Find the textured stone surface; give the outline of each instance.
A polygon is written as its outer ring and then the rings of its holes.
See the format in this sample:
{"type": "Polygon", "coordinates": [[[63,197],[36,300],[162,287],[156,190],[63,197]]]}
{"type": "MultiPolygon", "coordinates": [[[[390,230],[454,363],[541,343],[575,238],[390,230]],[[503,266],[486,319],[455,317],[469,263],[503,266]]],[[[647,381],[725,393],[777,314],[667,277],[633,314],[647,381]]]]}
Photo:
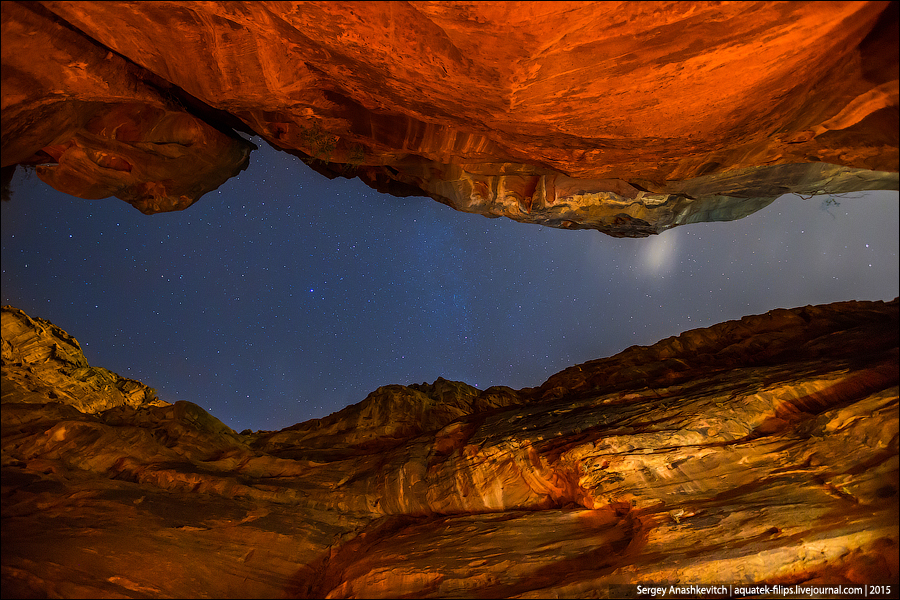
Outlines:
{"type": "Polygon", "coordinates": [[[44,163],[39,175],[57,188],[85,198],[114,193],[147,212],[181,209],[243,166],[247,145],[216,130],[240,129],[300,157],[327,176],[356,176],[377,189],[400,195],[425,195],[464,211],[563,228],[595,228],[615,236],[646,236],[688,222],[742,218],[787,192],[808,194],[898,188],[898,5],[885,2],[678,3],[260,2],[67,2],[3,3],[3,165],[44,163]],[[196,171],[210,174],[202,184],[196,171]]]}
{"type": "Polygon", "coordinates": [[[2,112],[2,165],[46,165],[37,167],[37,176],[56,189],[88,200],[116,196],[148,214],[185,208],[247,166],[252,145],[235,135],[228,135],[185,112],[165,91],[148,84],[143,73],[125,59],[95,44],[36,5],[4,2],[2,8],[2,112]]]}
{"type": "Polygon", "coordinates": [[[386,386],[339,413],[274,432],[234,432],[193,403],[125,402],[104,411],[104,391],[82,386],[76,396],[71,369],[78,344],[58,328],[9,307],[3,314],[2,494],[4,595],[75,597],[207,596],[212,597],[589,597],[606,594],[608,585],[641,581],[696,583],[888,583],[898,578],[898,301],[849,302],[774,311],[698,330],[566,369],[536,388],[483,390],[441,379],[431,384],[386,386]],[[21,384],[42,364],[42,386],[21,384]]]}
{"type": "Polygon", "coordinates": [[[120,406],[161,406],[169,404],[158,399],[154,390],[134,380],[122,377],[102,367],[91,367],[85,358],[78,341],[58,327],[40,318],[33,319],[20,310],[9,306],[2,306],[2,367],[3,371],[2,398],[13,397],[18,402],[46,403],[49,398],[73,407],[83,413],[93,414],[120,406]]]}

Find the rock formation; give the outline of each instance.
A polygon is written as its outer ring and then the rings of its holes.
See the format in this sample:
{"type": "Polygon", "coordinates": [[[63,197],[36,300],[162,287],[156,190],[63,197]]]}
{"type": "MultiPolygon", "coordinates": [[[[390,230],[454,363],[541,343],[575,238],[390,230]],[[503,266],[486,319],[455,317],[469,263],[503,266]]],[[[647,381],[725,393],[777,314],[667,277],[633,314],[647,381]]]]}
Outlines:
{"type": "Polygon", "coordinates": [[[154,390],[134,380],[122,377],[104,368],[89,366],[77,341],[58,327],[40,318],[33,319],[20,310],[5,306],[3,310],[2,359],[5,370],[7,364],[14,368],[3,372],[3,394],[14,394],[16,403],[46,403],[48,398],[73,407],[83,413],[94,414],[120,406],[139,407],[167,405],[157,398],[154,390]]]}
{"type": "Polygon", "coordinates": [[[2,11],[3,54],[2,133],[3,167],[18,164],[53,164],[37,168],[40,178],[58,190],[89,199],[117,196],[146,213],[184,209],[247,166],[252,145],[235,135],[228,135],[183,111],[156,89],[146,84],[125,59],[86,41],[83,35],[52,19],[37,6],[4,1],[2,11]]]}
{"type": "Polygon", "coordinates": [[[898,578],[898,303],[849,302],[774,311],[701,329],[566,369],[537,388],[479,390],[460,382],[386,386],[339,413],[274,432],[235,432],[193,403],[161,403],[147,387],[112,401],[123,380],[106,371],[88,367],[74,339],[55,326],[10,307],[3,307],[2,469],[3,595],[11,597],[586,597],[636,593],[636,582],[814,585],[890,583],[898,578]]]}
{"type": "MultiPolygon", "coordinates": [[[[77,341],[57,326],[12,307],[2,308],[2,592],[4,597],[575,597],[636,595],[635,583],[880,584],[898,579],[898,300],[784,308],[702,329],[563,370],[537,388],[480,390],[457,381],[385,386],[340,412],[278,431],[235,432],[192,402],[167,403],[143,384],[87,363],[77,341]]],[[[2,163],[4,183],[18,166],[31,166],[52,187],[84,199],[116,196],[148,214],[185,208],[248,166],[253,134],[331,177],[356,177],[385,193],[428,196],[463,211],[564,228],[593,228],[615,236],[644,237],[684,223],[741,218],[786,193],[814,194],[898,188],[898,4],[886,2],[680,3],[250,2],[44,2],[2,2],[2,163]]]]}
{"type": "Polygon", "coordinates": [[[355,176],[377,189],[399,195],[426,195],[460,210],[565,228],[594,228],[615,236],[646,236],[684,223],[741,218],[787,192],[810,194],[898,188],[898,9],[891,2],[679,3],[250,2],[3,2],[2,166],[37,165],[39,177],[57,189],[88,199],[116,195],[148,213],[184,208],[246,166],[251,145],[234,132],[251,133],[299,157],[327,176],[355,176]]]}

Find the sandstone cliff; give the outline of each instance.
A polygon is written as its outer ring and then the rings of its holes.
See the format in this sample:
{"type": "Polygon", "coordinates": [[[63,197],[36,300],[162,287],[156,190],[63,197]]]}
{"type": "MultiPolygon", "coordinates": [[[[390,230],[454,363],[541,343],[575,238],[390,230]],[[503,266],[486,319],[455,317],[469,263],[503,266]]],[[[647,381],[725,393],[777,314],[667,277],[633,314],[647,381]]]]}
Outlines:
{"type": "Polygon", "coordinates": [[[110,402],[109,388],[85,383],[85,364],[75,341],[62,330],[10,307],[3,308],[2,505],[3,533],[2,594],[12,597],[553,597],[589,597],[611,593],[635,594],[635,587],[608,587],[642,581],[697,583],[888,583],[898,578],[898,303],[849,302],[774,311],[701,329],[564,370],[538,388],[479,390],[460,382],[383,387],[338,413],[276,432],[236,433],[193,403],[164,404],[145,390],[144,401],[110,402]]]}
{"type": "Polygon", "coordinates": [[[252,146],[233,131],[259,134],[267,143],[296,155],[327,176],[354,176],[380,190],[400,195],[426,195],[460,210],[562,228],[594,228],[615,236],[646,236],[688,222],[740,219],[787,192],[810,194],[898,188],[898,4],[881,2],[696,3],[236,2],[48,2],[2,3],[2,166],[37,165],[39,177],[59,190],[87,199],[115,195],[147,213],[182,209],[245,167],[252,146]]]}
{"type": "Polygon", "coordinates": [[[2,333],[3,397],[10,395],[18,403],[46,403],[48,398],[73,407],[82,413],[93,414],[121,406],[138,407],[168,405],[157,398],[154,390],[134,380],[122,377],[104,368],[89,366],[76,339],[51,323],[39,318],[33,319],[20,310],[7,306],[2,308],[2,333]]]}

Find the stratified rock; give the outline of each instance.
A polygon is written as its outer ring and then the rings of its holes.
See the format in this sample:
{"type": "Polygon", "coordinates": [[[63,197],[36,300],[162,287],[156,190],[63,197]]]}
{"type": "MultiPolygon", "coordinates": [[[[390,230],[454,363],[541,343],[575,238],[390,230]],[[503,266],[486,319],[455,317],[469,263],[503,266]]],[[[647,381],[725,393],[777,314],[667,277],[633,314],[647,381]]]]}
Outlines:
{"type": "Polygon", "coordinates": [[[172,99],[146,81],[148,74],[75,30],[41,8],[27,3],[4,2],[2,6],[2,112],[2,165],[36,165],[39,178],[60,191],[88,200],[116,196],[147,214],[186,208],[203,195],[247,167],[253,145],[233,134],[229,135],[190,115],[172,99]]]}
{"type": "Polygon", "coordinates": [[[742,218],[786,193],[812,194],[898,188],[898,4],[883,2],[693,3],[250,2],[48,2],[3,5],[3,164],[60,162],[42,170],[45,181],[88,198],[128,187],[119,195],[149,211],[181,208],[217,183],[210,179],[183,199],[173,191],[199,182],[191,167],[160,177],[152,144],[165,140],[182,165],[215,165],[206,171],[222,175],[239,167],[245,145],[212,132],[236,127],[300,157],[327,176],[356,176],[374,188],[398,195],[425,195],[463,211],[564,228],[594,228],[616,236],[646,236],[684,223],[742,218]],[[158,191],[154,201],[136,201],[158,191]],[[172,112],[180,103],[191,113],[172,112]],[[163,108],[159,90],[170,100],[163,108]]]}
{"type": "Polygon", "coordinates": [[[137,381],[122,377],[102,367],[90,367],[77,340],[58,327],[43,319],[30,317],[22,311],[10,306],[2,306],[2,403],[43,403],[54,401],[73,407],[82,413],[93,414],[121,406],[165,406],[169,404],[158,399],[155,390],[137,381]]]}
{"type": "Polygon", "coordinates": [[[74,398],[70,361],[40,363],[57,353],[74,356],[75,341],[56,327],[11,308],[4,311],[2,446],[3,590],[12,597],[188,596],[235,597],[590,597],[636,593],[633,583],[878,584],[898,578],[898,331],[900,302],[889,302],[848,302],[775,311],[701,329],[566,369],[538,388],[478,390],[461,382],[386,386],[338,413],[279,431],[238,434],[192,403],[134,402],[91,413],[74,408],[100,406],[103,392],[83,386],[74,398]],[[36,363],[44,364],[43,386],[22,387],[22,382],[36,363]]]}

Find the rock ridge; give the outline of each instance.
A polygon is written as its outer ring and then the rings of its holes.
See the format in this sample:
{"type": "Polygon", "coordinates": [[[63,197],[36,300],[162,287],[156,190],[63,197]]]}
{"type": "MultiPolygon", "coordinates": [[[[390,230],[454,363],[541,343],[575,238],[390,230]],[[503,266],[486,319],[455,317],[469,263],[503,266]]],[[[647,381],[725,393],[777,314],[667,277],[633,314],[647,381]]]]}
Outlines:
{"type": "Polygon", "coordinates": [[[293,595],[301,597],[592,596],[635,581],[778,583],[887,583],[898,576],[898,299],[888,302],[848,302],[775,310],[683,334],[566,369],[535,388],[476,388],[454,381],[385,386],[338,413],[274,432],[236,433],[192,402],[163,403],[151,396],[109,407],[105,389],[84,385],[70,368],[78,343],[61,329],[9,306],[3,309],[2,513],[4,534],[3,587],[18,596],[184,595],[202,585],[209,595],[225,597],[293,595]],[[42,376],[42,386],[22,384],[33,371],[42,376]]]}
{"type": "Polygon", "coordinates": [[[15,397],[17,403],[26,402],[46,403],[50,399],[76,408],[81,413],[93,414],[116,407],[168,406],[166,402],[159,400],[155,390],[137,381],[119,375],[101,367],[90,367],[77,340],[58,327],[41,318],[32,318],[19,309],[7,305],[0,308],[2,315],[2,332],[3,398],[15,397]]]}

